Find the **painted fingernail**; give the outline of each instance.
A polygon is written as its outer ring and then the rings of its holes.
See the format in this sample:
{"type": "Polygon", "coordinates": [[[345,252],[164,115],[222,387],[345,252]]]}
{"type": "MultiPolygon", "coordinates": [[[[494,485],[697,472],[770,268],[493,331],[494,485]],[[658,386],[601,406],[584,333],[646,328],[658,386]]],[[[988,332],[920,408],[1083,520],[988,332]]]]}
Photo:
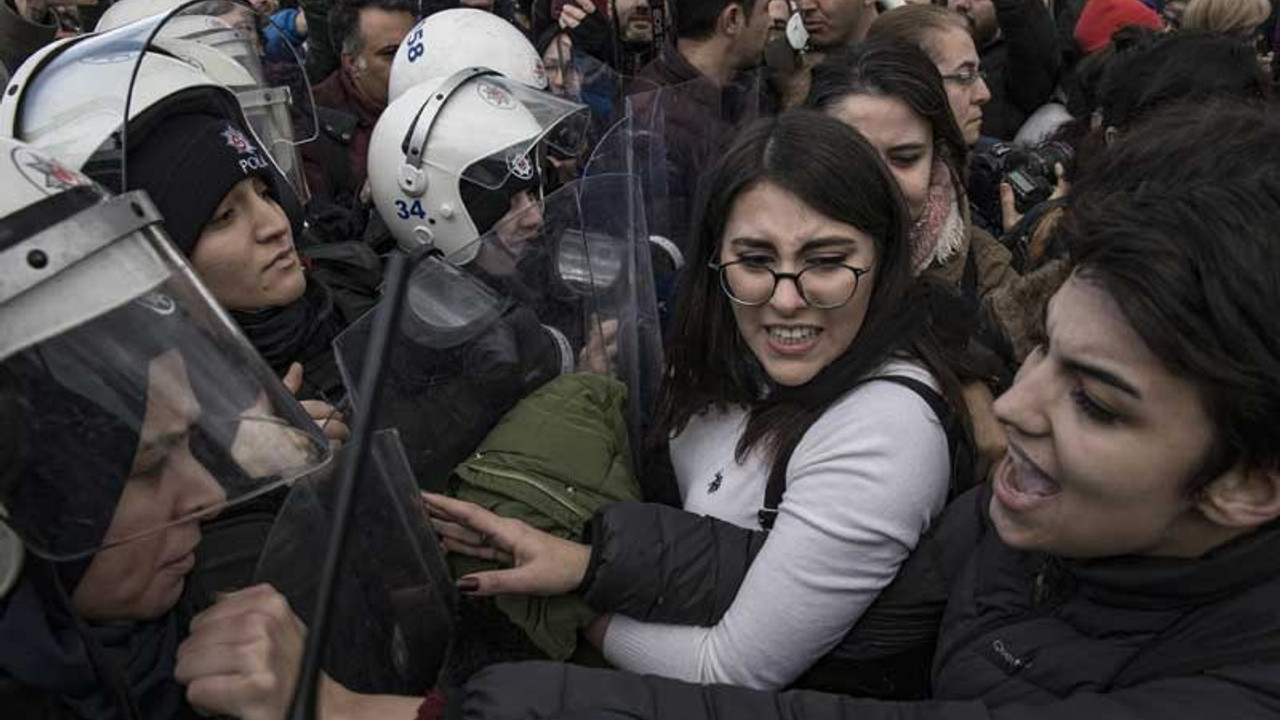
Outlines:
{"type": "Polygon", "coordinates": [[[469,577],[464,577],[457,580],[455,584],[458,590],[465,593],[470,593],[479,590],[480,584],[479,580],[477,578],[469,577]]]}

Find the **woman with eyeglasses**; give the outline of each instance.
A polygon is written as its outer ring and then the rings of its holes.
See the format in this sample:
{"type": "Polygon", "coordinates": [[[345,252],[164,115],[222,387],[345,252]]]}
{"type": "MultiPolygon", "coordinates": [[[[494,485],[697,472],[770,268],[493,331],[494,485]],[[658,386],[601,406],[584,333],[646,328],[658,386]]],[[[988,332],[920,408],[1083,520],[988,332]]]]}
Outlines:
{"type": "MultiPolygon", "coordinates": [[[[683,511],[653,503],[613,504],[593,518],[587,543],[570,542],[450,498],[428,495],[428,505],[449,552],[509,562],[513,567],[459,578],[460,590],[474,595],[579,593],[600,614],[588,634],[615,667],[691,681],[776,689],[814,680],[803,675],[838,645],[871,648],[859,642],[860,620],[889,584],[962,480],[951,475],[965,432],[957,384],[933,340],[924,290],[913,277],[908,214],[901,194],[872,147],[848,126],[820,114],[800,112],[750,125],[710,171],[691,265],[679,297],[659,414],[683,511]]],[[[937,626],[935,617],[924,622],[927,638],[937,626]]],[[[849,669],[847,680],[856,685],[861,676],[849,669]]]]}
{"type": "Polygon", "coordinates": [[[980,68],[981,60],[965,17],[938,5],[917,4],[898,8],[878,16],[868,31],[867,40],[893,42],[917,47],[927,55],[941,75],[952,114],[967,146],[973,147],[980,138],[985,105],[991,100],[991,92],[986,83],[986,73],[980,68]]]}

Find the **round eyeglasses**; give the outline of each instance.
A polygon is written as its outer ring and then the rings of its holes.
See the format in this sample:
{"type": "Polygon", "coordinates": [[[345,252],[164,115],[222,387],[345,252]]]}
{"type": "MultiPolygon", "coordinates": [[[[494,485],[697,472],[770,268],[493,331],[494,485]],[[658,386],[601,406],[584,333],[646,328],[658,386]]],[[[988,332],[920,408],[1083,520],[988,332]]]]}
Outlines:
{"type": "Polygon", "coordinates": [[[856,293],[860,278],[869,272],[871,268],[856,268],[842,263],[826,262],[811,265],[796,273],[779,272],[755,259],[748,258],[722,264],[710,263],[708,268],[718,273],[721,289],[730,300],[744,306],[760,306],[770,301],[780,280],[788,279],[794,282],[800,295],[808,305],[820,309],[833,309],[845,305],[856,293]]]}

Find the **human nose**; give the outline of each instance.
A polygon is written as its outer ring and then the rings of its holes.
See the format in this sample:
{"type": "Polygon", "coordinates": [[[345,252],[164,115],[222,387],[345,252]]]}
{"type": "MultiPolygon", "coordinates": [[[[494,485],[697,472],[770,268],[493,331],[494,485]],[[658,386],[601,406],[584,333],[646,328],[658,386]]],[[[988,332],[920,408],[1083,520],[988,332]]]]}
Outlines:
{"type": "Polygon", "coordinates": [[[985,78],[980,75],[976,78],[972,99],[973,104],[980,105],[985,105],[992,97],[990,90],[985,78]]]}
{"type": "Polygon", "coordinates": [[[777,274],[775,278],[774,292],[770,300],[770,305],[783,314],[791,314],[809,305],[804,298],[801,289],[799,276],[791,274],[777,274]]]}
{"type": "Polygon", "coordinates": [[[179,462],[173,464],[171,476],[177,495],[177,506],[179,517],[187,517],[221,505],[227,498],[225,489],[194,456],[189,450],[184,450],[179,462]]]}
{"type": "Polygon", "coordinates": [[[1050,365],[1040,349],[1029,355],[1018,372],[1011,387],[995,400],[993,407],[997,420],[1003,425],[1014,429],[1022,436],[1044,436],[1049,434],[1051,427],[1045,408],[1049,407],[1053,392],[1054,380],[1050,365]]]}
{"type": "Polygon", "coordinates": [[[274,199],[259,197],[255,203],[253,216],[254,230],[254,237],[257,242],[266,244],[276,241],[282,237],[288,237],[290,230],[290,225],[287,217],[283,209],[274,199]]]}

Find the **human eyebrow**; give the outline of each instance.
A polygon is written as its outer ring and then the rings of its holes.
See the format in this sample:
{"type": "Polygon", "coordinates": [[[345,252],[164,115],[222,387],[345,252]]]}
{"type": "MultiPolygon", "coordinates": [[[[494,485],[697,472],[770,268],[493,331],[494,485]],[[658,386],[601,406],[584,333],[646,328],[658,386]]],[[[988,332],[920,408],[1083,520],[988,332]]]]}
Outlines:
{"type": "Polygon", "coordinates": [[[136,453],[134,467],[146,470],[165,458],[171,450],[187,441],[191,434],[193,428],[204,414],[203,407],[192,397],[189,403],[184,403],[180,410],[182,425],[166,432],[162,432],[153,437],[143,439],[136,453]]]}
{"type": "Polygon", "coordinates": [[[811,252],[819,250],[831,250],[835,249],[854,250],[858,248],[859,244],[857,240],[853,238],[840,236],[832,236],[812,239],[804,243],[800,248],[800,252],[811,252]]]}
{"type": "Polygon", "coordinates": [[[1099,367],[1077,359],[1069,358],[1063,358],[1061,362],[1063,367],[1069,371],[1086,377],[1115,388],[1129,395],[1137,400],[1142,400],[1142,394],[1137,388],[1116,374],[1099,367]]]}
{"type": "MultiPolygon", "coordinates": [[[[1059,362],[1066,371],[1080,375],[1122,391],[1137,400],[1142,400],[1142,395],[1136,386],[1125,380],[1115,373],[1083,360],[1066,355],[1059,348],[1054,351],[1060,356],[1059,362]]],[[[1042,318],[1042,330],[1044,339],[1052,344],[1053,327],[1057,318],[1056,308],[1058,295],[1054,295],[1047,301],[1042,318]]]]}
{"type": "Polygon", "coordinates": [[[757,238],[743,237],[730,239],[729,243],[730,247],[737,249],[766,250],[775,251],[776,249],[773,243],[767,240],[757,238]]]}

